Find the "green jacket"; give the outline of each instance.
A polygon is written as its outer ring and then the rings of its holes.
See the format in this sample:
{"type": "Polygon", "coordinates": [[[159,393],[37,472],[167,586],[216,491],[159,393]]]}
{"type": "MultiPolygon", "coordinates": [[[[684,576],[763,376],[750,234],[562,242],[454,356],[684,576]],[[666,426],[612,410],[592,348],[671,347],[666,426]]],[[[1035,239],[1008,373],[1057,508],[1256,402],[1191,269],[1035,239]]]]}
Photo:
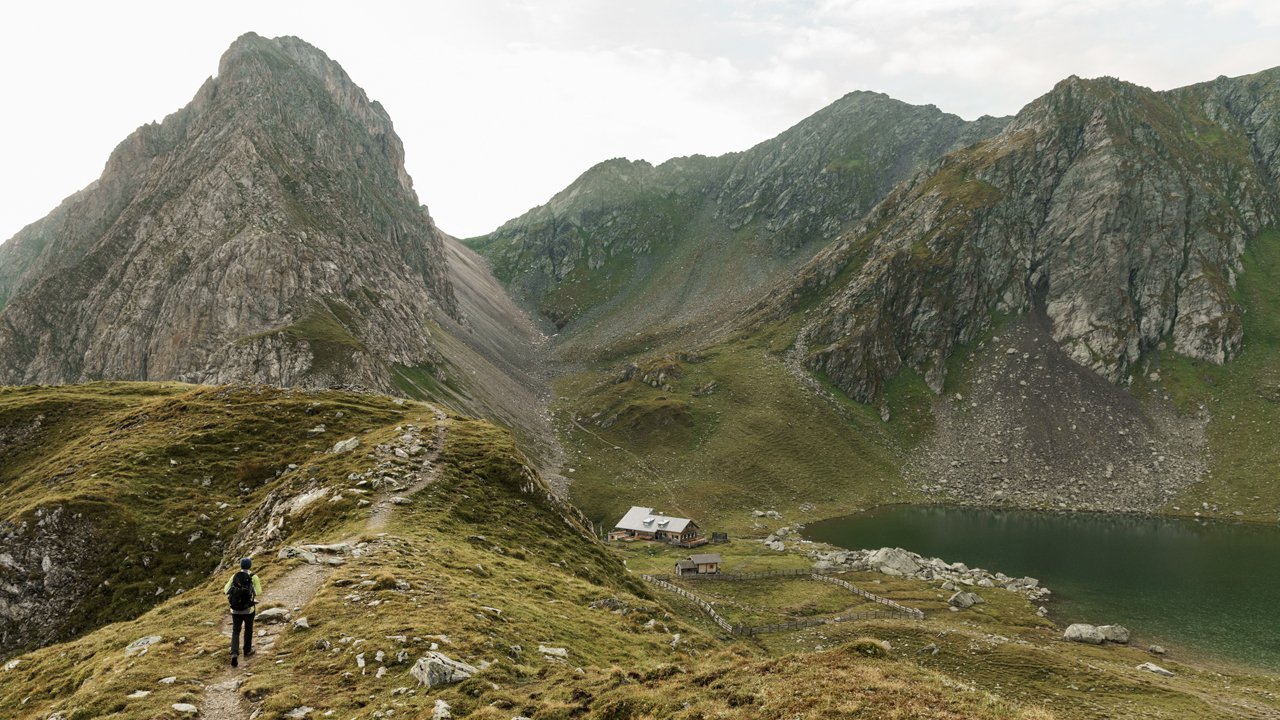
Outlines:
{"type": "MultiPolygon", "coordinates": [[[[256,573],[251,573],[252,582],[255,600],[262,595],[262,587],[260,579],[256,573]]],[[[229,594],[235,575],[234,573],[224,586],[223,593],[225,595],[229,594]]],[[[232,614],[255,614],[255,608],[251,607],[249,609],[241,611],[232,610],[232,614]]],[[[238,570],[236,574],[241,571],[238,570]]]]}

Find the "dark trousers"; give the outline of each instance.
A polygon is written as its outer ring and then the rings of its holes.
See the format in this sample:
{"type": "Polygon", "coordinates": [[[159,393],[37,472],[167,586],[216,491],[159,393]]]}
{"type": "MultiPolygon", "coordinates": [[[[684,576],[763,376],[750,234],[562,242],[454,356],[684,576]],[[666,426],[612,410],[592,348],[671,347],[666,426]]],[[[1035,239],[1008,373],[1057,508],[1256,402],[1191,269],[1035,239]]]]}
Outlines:
{"type": "Polygon", "coordinates": [[[255,613],[238,614],[232,613],[233,627],[231,639],[231,656],[238,656],[241,632],[243,626],[243,650],[245,655],[251,653],[253,629],[255,613]]]}

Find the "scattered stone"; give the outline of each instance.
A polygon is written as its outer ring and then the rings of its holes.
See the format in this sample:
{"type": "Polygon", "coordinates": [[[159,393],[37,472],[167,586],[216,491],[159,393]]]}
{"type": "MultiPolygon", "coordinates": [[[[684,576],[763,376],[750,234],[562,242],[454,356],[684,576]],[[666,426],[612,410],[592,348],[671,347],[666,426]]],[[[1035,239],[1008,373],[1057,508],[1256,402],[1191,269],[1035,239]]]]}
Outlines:
{"type": "Polygon", "coordinates": [[[980,604],[984,602],[982,598],[974,593],[963,591],[958,591],[949,598],[948,604],[955,608],[966,609],[976,604],[980,604]]]}
{"type": "Polygon", "coordinates": [[[922,648],[920,652],[925,653],[932,655],[936,655],[939,653],[939,649],[936,644],[930,643],[922,648]]]}
{"type": "Polygon", "coordinates": [[[349,452],[359,446],[360,442],[357,437],[351,437],[349,439],[337,442],[330,451],[330,453],[338,453],[349,452]]]}
{"type": "Polygon", "coordinates": [[[893,575],[909,575],[920,570],[919,564],[912,558],[910,553],[899,548],[880,548],[872,553],[867,559],[868,564],[883,573],[893,575]]]}
{"type": "Polygon", "coordinates": [[[297,630],[304,630],[310,628],[308,617],[304,616],[297,619],[293,622],[293,628],[297,630]]]}
{"type": "Polygon", "coordinates": [[[150,695],[151,691],[142,690],[138,690],[126,696],[129,699],[139,699],[144,698],[150,695]]]}
{"type": "Polygon", "coordinates": [[[308,564],[318,564],[319,560],[316,554],[298,547],[286,547],[281,549],[277,555],[278,559],[282,560],[296,557],[308,564]]]}
{"type": "Polygon", "coordinates": [[[318,435],[322,434],[326,432],[326,428],[324,424],[320,424],[308,430],[307,433],[309,435],[318,435]]]}
{"type": "Polygon", "coordinates": [[[539,644],[538,651],[545,656],[562,659],[567,659],[568,655],[568,651],[562,647],[552,647],[539,644]]]}
{"type": "Polygon", "coordinates": [[[400,496],[395,496],[390,499],[390,502],[395,505],[406,505],[412,503],[411,499],[406,497],[400,496]]]}
{"type": "Polygon", "coordinates": [[[163,678],[158,681],[160,684],[171,685],[175,683],[177,679],[177,676],[170,676],[163,678]]]}
{"type": "Polygon", "coordinates": [[[307,706],[301,706],[293,709],[286,713],[285,712],[284,718],[291,720],[302,720],[310,715],[314,710],[314,708],[307,706]]]}
{"type": "Polygon", "coordinates": [[[1152,645],[1147,649],[1150,653],[1158,655],[1162,655],[1166,654],[1166,650],[1163,646],[1159,645],[1152,645]]]}
{"type": "Polygon", "coordinates": [[[1069,626],[1064,633],[1064,639],[1069,641],[1100,645],[1106,640],[1105,636],[1099,628],[1092,625],[1076,623],[1069,626]]]}
{"type": "Polygon", "coordinates": [[[452,717],[450,705],[444,699],[436,699],[432,711],[431,720],[451,720],[452,717]]]}
{"type": "Polygon", "coordinates": [[[432,651],[418,660],[410,671],[411,675],[428,688],[462,681],[474,675],[478,670],[473,666],[452,659],[440,652],[432,651]]]}
{"type": "Polygon", "coordinates": [[[1097,627],[1107,641],[1122,644],[1127,644],[1130,638],[1130,634],[1127,628],[1119,625],[1106,625],[1097,627]]]}
{"type": "Polygon", "coordinates": [[[159,642],[163,639],[162,636],[155,635],[153,636],[146,636],[138,639],[128,644],[124,651],[125,657],[131,657],[143,655],[147,652],[150,646],[159,642]]]}
{"type": "Polygon", "coordinates": [[[1146,662],[1136,667],[1138,669],[1160,675],[1166,677],[1174,677],[1174,673],[1155,664],[1150,662],[1146,662]]]}
{"type": "Polygon", "coordinates": [[[175,703],[170,707],[177,712],[187,714],[197,714],[199,709],[195,706],[187,703],[175,703]]]}
{"type": "Polygon", "coordinates": [[[290,617],[290,613],[285,608],[277,607],[258,612],[256,616],[257,621],[263,623],[282,623],[288,621],[290,617]]]}

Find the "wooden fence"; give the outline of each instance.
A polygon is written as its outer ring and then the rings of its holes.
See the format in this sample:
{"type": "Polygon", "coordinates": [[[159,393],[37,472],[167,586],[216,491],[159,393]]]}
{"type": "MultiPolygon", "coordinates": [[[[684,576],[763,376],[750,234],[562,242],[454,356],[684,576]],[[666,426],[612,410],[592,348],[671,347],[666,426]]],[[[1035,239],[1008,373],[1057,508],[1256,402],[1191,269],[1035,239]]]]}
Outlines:
{"type": "Polygon", "coordinates": [[[813,580],[834,584],[864,598],[891,608],[891,613],[903,614],[915,619],[921,620],[925,617],[923,611],[915,608],[909,608],[889,599],[874,594],[856,587],[842,579],[815,572],[810,574],[813,580]]]}
{"type": "Polygon", "coordinates": [[[737,629],[741,626],[736,626],[730,623],[717,613],[711,604],[692,593],[663,579],[650,575],[641,575],[642,579],[669,591],[673,592],[695,603],[711,617],[717,625],[730,634],[739,634],[737,629]]]}
{"type": "Polygon", "coordinates": [[[899,618],[904,616],[911,619],[922,620],[925,616],[921,610],[907,607],[856,587],[842,579],[805,569],[801,570],[777,570],[748,573],[726,573],[678,576],[683,580],[716,580],[727,581],[779,577],[806,577],[817,581],[831,583],[843,588],[862,598],[884,605],[889,609],[851,613],[830,618],[809,618],[758,626],[749,626],[730,623],[717,613],[712,605],[695,594],[672,583],[673,576],[657,575],[640,575],[645,581],[677,594],[693,602],[711,617],[716,624],[729,634],[737,636],[754,636],[758,634],[786,631],[826,624],[866,620],[899,618]]]}

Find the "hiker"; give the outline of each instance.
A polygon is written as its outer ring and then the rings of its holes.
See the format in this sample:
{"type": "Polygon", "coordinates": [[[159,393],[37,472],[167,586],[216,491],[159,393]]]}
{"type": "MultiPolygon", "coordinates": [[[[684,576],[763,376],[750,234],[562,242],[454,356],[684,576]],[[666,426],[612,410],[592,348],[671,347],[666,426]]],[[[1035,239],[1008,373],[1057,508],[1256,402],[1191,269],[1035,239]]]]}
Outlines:
{"type": "Polygon", "coordinates": [[[243,650],[246,658],[253,654],[252,641],[256,601],[262,591],[260,579],[255,573],[251,572],[252,561],[249,557],[240,560],[240,570],[225,584],[224,593],[228,598],[233,620],[233,626],[231,640],[231,667],[238,666],[239,640],[243,628],[243,650]]]}

